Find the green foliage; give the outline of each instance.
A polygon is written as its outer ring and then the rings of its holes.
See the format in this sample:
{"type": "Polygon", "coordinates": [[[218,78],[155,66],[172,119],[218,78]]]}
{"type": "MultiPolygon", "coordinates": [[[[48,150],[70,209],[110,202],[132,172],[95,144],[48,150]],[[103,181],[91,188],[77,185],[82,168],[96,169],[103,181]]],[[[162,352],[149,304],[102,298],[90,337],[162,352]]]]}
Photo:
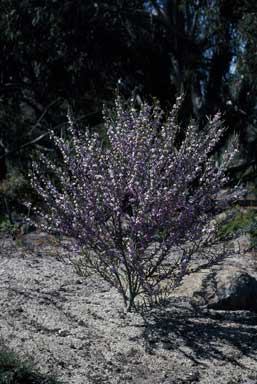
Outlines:
{"type": "Polygon", "coordinates": [[[7,176],[0,184],[0,222],[6,219],[6,215],[12,223],[12,217],[13,213],[18,212],[20,214],[27,215],[28,213],[27,209],[24,204],[25,202],[30,201],[35,201],[36,197],[31,187],[29,182],[23,174],[17,168],[13,168],[10,172],[8,172],[7,176]]]}
{"type": "Polygon", "coordinates": [[[0,216],[0,236],[7,235],[9,235],[14,236],[18,228],[19,227],[15,224],[12,224],[7,216],[0,216]]]}
{"type": "Polygon", "coordinates": [[[60,384],[60,381],[56,377],[52,376],[45,376],[38,372],[33,369],[32,363],[28,360],[22,360],[11,350],[5,346],[0,346],[0,384],[60,384]]]}
{"type": "Polygon", "coordinates": [[[232,238],[244,234],[248,234],[250,237],[250,243],[253,248],[257,248],[257,215],[256,211],[252,209],[248,209],[243,211],[240,207],[236,207],[232,213],[232,217],[230,214],[229,220],[228,218],[224,224],[220,226],[219,233],[220,238],[224,240],[232,238]]]}
{"type": "Polygon", "coordinates": [[[251,246],[255,249],[257,249],[257,220],[256,213],[253,219],[250,224],[249,228],[249,232],[250,236],[251,246]]]}
{"type": "Polygon", "coordinates": [[[0,187],[0,195],[4,195],[6,198],[11,199],[17,199],[17,195],[19,194],[19,199],[21,196],[21,192],[22,190],[25,194],[25,190],[29,188],[29,185],[22,174],[16,169],[12,169],[11,173],[9,174],[5,180],[1,182],[0,187]]]}

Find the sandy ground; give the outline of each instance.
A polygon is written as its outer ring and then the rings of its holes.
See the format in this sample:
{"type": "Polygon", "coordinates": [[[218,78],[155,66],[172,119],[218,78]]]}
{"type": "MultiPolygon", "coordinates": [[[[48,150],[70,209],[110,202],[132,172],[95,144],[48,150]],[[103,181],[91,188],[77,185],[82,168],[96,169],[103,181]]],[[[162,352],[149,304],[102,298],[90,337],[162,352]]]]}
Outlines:
{"type": "Polygon", "coordinates": [[[245,311],[228,312],[222,311],[209,311],[193,307],[185,297],[176,294],[164,308],[150,311],[143,316],[133,313],[125,315],[122,301],[118,294],[95,275],[86,280],[79,278],[70,265],[57,260],[47,238],[34,238],[29,242],[16,244],[9,239],[1,240],[0,255],[0,335],[3,341],[20,354],[29,354],[42,372],[54,372],[66,384],[116,384],[120,383],[151,384],[213,383],[222,384],[257,384],[257,314],[245,311]]]}

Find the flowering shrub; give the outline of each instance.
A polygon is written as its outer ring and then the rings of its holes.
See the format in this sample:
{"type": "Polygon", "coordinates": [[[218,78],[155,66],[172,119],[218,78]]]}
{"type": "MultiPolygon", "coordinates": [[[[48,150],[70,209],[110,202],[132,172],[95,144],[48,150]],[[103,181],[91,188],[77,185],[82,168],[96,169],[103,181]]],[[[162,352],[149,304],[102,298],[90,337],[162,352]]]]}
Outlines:
{"type": "Polygon", "coordinates": [[[127,107],[117,98],[113,115],[104,112],[105,127],[107,131],[107,142],[105,146],[97,135],[78,131],[69,116],[70,143],[52,133],[52,137],[62,156],[63,161],[60,167],[41,154],[40,161],[33,164],[32,183],[47,205],[47,213],[38,211],[45,221],[44,229],[74,238],[84,252],[84,256],[79,267],[81,274],[91,270],[97,273],[120,292],[128,311],[135,307],[135,298],[140,296],[151,301],[155,298],[161,297],[167,286],[164,281],[173,289],[188,271],[188,266],[192,255],[196,250],[195,244],[202,244],[203,239],[210,238],[213,233],[207,225],[214,213],[215,195],[227,180],[224,174],[225,167],[233,155],[232,151],[226,151],[222,168],[216,168],[210,154],[224,131],[219,114],[209,120],[207,131],[200,133],[194,124],[189,126],[181,143],[176,145],[176,139],[179,128],[177,121],[177,113],[181,105],[181,98],[179,98],[169,115],[165,117],[158,104],[154,106],[143,104],[139,111],[135,109],[132,101],[127,107]],[[194,244],[189,251],[180,255],[171,253],[171,248],[183,246],[185,244],[194,244]]]}

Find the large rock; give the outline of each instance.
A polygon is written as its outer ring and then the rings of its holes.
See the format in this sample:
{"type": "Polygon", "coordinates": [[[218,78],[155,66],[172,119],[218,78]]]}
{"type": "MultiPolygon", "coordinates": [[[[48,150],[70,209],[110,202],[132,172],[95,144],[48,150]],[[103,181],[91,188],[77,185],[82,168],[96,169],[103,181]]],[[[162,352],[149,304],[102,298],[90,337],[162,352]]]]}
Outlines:
{"type": "Polygon", "coordinates": [[[257,312],[257,280],[246,272],[242,272],[238,271],[234,275],[224,279],[220,279],[218,275],[214,276],[214,284],[216,281],[216,291],[213,299],[210,299],[210,303],[206,306],[210,309],[221,310],[248,310],[252,311],[257,312]]]}
{"type": "Polygon", "coordinates": [[[192,270],[195,270],[195,272],[184,277],[180,285],[172,292],[171,296],[181,298],[185,298],[196,307],[209,308],[220,310],[248,310],[257,312],[257,252],[252,252],[249,248],[250,245],[248,236],[242,236],[226,244],[229,252],[228,256],[216,264],[209,267],[197,269],[197,265],[204,265],[202,258],[197,258],[193,260],[192,270]]]}

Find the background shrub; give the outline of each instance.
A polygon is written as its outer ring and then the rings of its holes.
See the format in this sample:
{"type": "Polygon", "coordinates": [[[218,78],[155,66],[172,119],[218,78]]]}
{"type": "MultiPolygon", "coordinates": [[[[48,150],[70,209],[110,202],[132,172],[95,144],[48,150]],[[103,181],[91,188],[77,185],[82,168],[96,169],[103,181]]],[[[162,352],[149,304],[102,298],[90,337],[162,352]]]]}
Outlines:
{"type": "Polygon", "coordinates": [[[257,223],[256,210],[249,208],[245,209],[238,207],[236,207],[229,213],[225,221],[219,228],[219,235],[221,239],[225,240],[248,234],[250,238],[250,244],[252,248],[257,249],[257,223]]]}
{"type": "Polygon", "coordinates": [[[24,360],[20,359],[17,355],[4,344],[0,344],[0,384],[62,384],[56,377],[47,375],[43,375],[35,370],[32,363],[28,359],[24,360]]]}

